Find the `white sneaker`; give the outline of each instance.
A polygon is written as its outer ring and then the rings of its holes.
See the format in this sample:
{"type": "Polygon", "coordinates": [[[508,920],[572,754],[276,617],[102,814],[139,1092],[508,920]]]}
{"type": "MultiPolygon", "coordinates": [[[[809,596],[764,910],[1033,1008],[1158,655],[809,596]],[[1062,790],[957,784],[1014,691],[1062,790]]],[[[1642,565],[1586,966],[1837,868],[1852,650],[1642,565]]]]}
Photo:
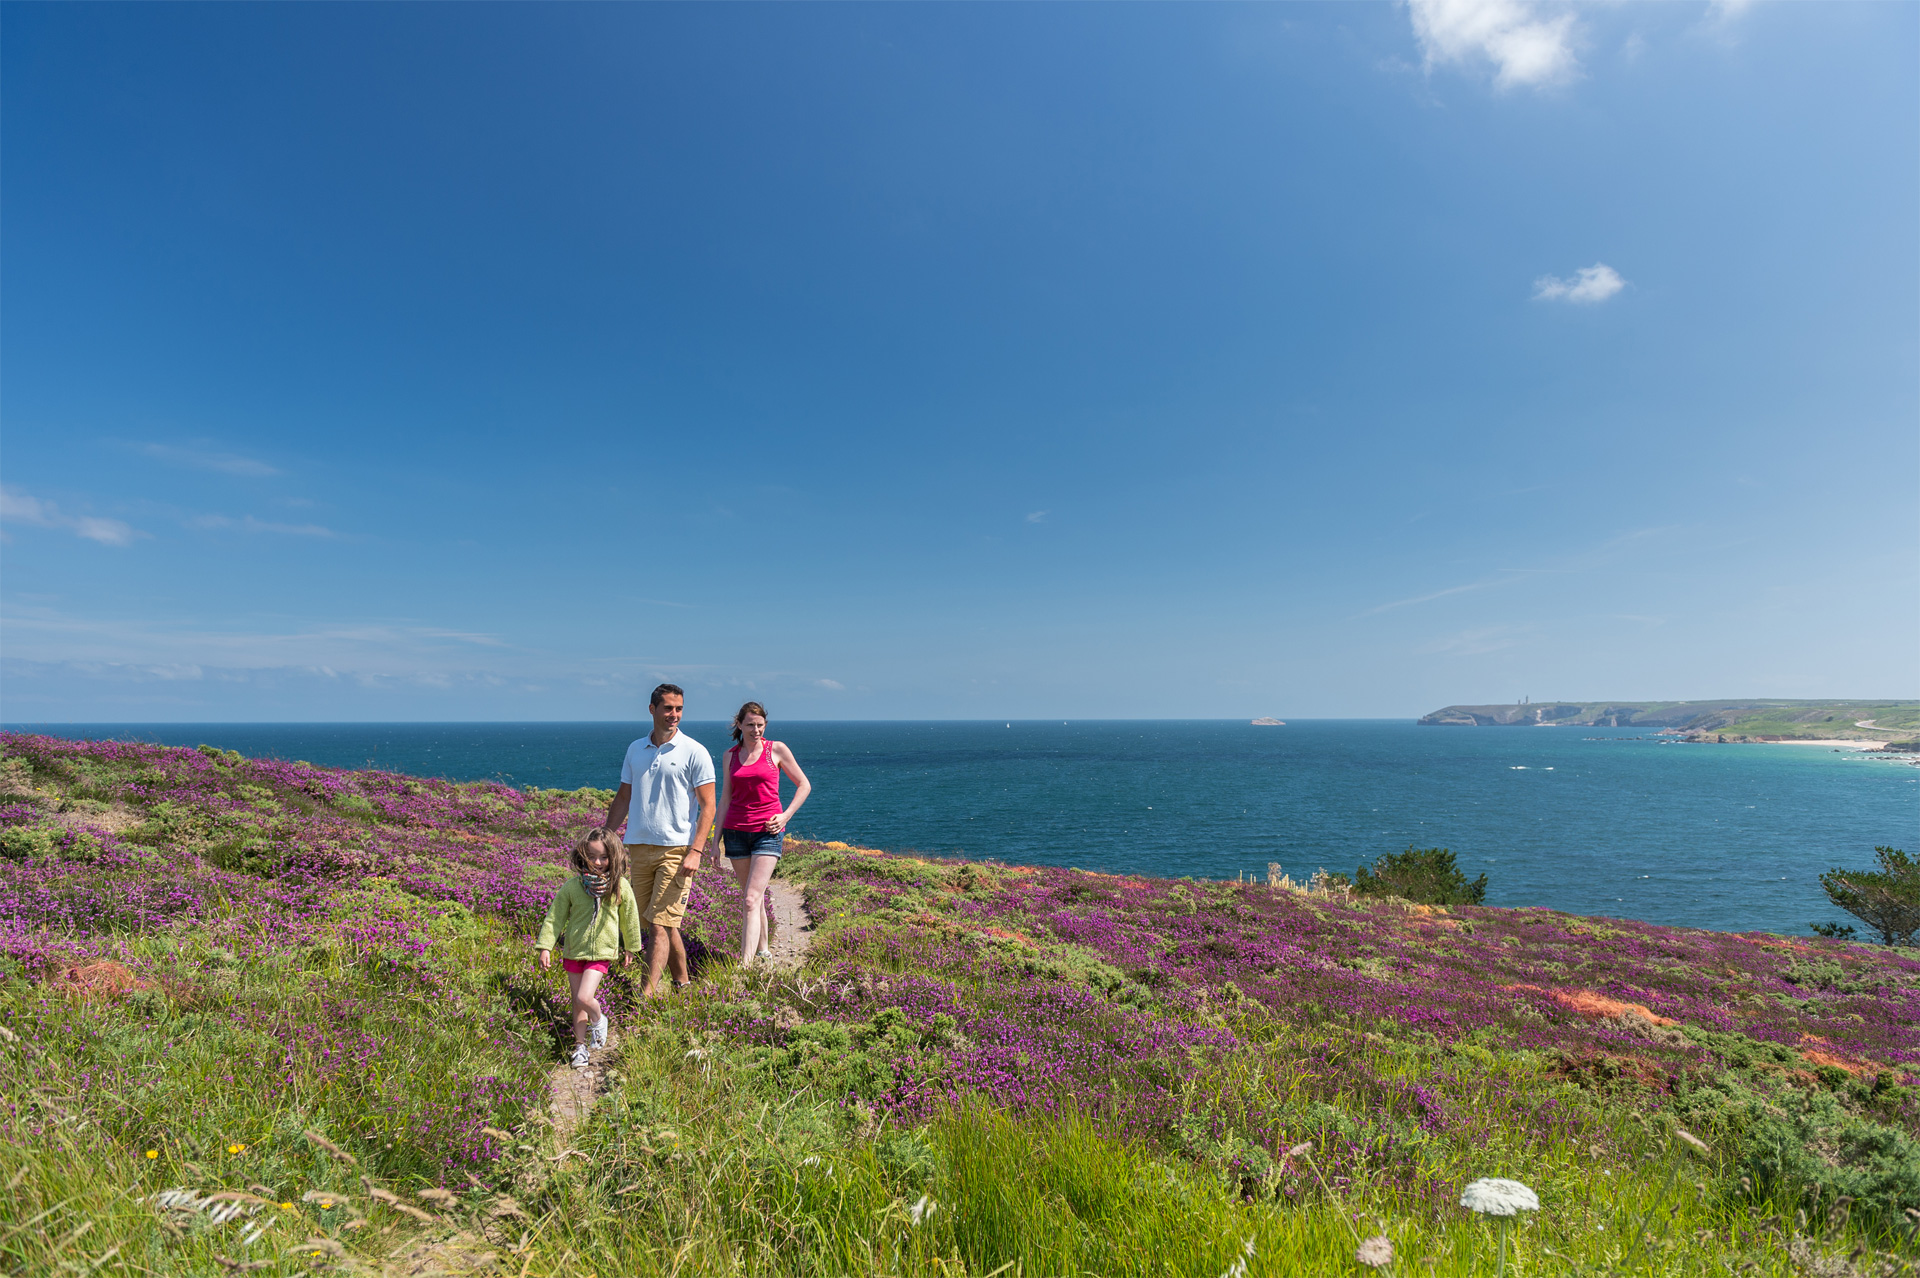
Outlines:
{"type": "Polygon", "coordinates": [[[571,1066],[577,1069],[586,1069],[589,1063],[589,1048],[585,1043],[575,1044],[571,1059],[571,1066]]]}
{"type": "Polygon", "coordinates": [[[590,1034],[591,1047],[596,1050],[606,1048],[608,1033],[608,1020],[604,1013],[593,1025],[590,1034]]]}

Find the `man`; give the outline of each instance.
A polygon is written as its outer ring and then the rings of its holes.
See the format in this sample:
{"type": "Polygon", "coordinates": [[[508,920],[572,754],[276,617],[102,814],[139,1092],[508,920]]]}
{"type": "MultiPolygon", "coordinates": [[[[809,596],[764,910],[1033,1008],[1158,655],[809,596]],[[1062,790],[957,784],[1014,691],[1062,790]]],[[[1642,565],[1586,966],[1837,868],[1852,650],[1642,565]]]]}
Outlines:
{"type": "Polygon", "coordinates": [[[684,691],[677,686],[663,682],[651,694],[652,732],[630,744],[621,769],[621,783],[603,824],[613,831],[626,824],[624,837],[630,865],[630,881],[641,910],[641,923],[651,929],[648,974],[641,995],[655,998],[663,971],[670,962],[675,989],[691,981],[681,932],[692,876],[696,872],[715,817],[715,769],[707,748],[678,731],[684,707],[684,691]]]}

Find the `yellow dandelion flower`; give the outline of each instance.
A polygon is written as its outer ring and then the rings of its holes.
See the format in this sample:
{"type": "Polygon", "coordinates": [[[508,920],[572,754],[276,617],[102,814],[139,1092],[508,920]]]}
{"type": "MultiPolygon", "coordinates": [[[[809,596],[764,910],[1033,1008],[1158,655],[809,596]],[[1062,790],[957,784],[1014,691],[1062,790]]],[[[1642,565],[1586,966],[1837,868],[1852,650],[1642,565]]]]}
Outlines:
{"type": "Polygon", "coordinates": [[[335,1205],[330,1201],[323,1201],[319,1205],[324,1209],[330,1209],[335,1205]]]}
{"type": "Polygon", "coordinates": [[[157,1159],[158,1154],[156,1150],[149,1149],[145,1153],[145,1157],[150,1160],[157,1159]]]}
{"type": "Polygon", "coordinates": [[[292,1209],[293,1205],[291,1202],[284,1202],[280,1204],[280,1209],[284,1211],[292,1209]]]}

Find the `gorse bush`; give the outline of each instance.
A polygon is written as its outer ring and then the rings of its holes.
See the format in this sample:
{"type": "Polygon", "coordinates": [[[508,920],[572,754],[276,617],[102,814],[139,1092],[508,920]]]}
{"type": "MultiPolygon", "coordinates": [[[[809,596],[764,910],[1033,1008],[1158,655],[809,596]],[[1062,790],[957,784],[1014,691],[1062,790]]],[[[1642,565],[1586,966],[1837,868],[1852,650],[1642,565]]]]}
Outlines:
{"type": "Polygon", "coordinates": [[[1376,859],[1371,868],[1363,866],[1356,870],[1352,883],[1353,893],[1364,896],[1392,896],[1418,903],[1439,905],[1478,904],[1484,902],[1488,881],[1484,873],[1470,882],[1456,866],[1454,854],[1443,848],[1416,849],[1411,846],[1403,852],[1386,854],[1376,859]]]}

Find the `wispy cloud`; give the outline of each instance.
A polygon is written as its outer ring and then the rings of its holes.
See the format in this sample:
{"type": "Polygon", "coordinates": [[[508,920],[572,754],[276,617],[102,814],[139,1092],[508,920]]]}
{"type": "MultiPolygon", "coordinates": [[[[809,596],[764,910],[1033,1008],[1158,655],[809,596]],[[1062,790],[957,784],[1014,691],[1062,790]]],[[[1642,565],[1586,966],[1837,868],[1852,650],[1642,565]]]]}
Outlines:
{"type": "Polygon", "coordinates": [[[1043,522],[1051,512],[1047,510],[1038,510],[1029,513],[1026,517],[1026,522],[1036,524],[1043,522]]]}
{"type": "Polygon", "coordinates": [[[189,527],[207,531],[232,530],[250,534],[266,533],[325,538],[335,538],[340,535],[333,530],[318,524],[290,524],[260,520],[250,515],[238,519],[216,514],[195,516],[186,522],[189,527]]]}
{"type": "Polygon", "coordinates": [[[1503,650],[1515,646],[1525,634],[1524,629],[1508,626],[1493,626],[1465,630],[1435,639],[1418,651],[1427,654],[1461,656],[1474,656],[1503,650]]]}
{"type": "Polygon", "coordinates": [[[1592,266],[1578,269],[1574,276],[1565,279],[1545,274],[1534,281],[1534,300],[1554,300],[1577,304],[1597,304],[1605,301],[1622,291],[1627,283],[1614,269],[1603,263],[1597,263],[1592,266]]]}
{"type": "Polygon", "coordinates": [[[135,445],[136,450],[146,456],[172,465],[245,477],[262,478],[280,475],[282,471],[266,462],[232,453],[217,451],[202,443],[188,446],[179,446],[148,442],[135,445]]]}
{"type": "Polygon", "coordinates": [[[1485,60],[1495,67],[1494,82],[1497,88],[1540,87],[1568,81],[1580,71],[1573,45],[1579,33],[1574,13],[1564,8],[1552,17],[1529,0],[1408,0],[1409,13],[1428,68],[1441,64],[1474,64],[1485,60]]]}
{"type": "Polygon", "coordinates": [[[436,626],[384,621],[293,627],[282,630],[243,628],[221,629],[143,620],[77,617],[52,608],[11,606],[0,620],[9,656],[46,661],[89,661],[143,667],[291,667],[398,672],[474,671],[498,658],[481,653],[496,653],[511,646],[495,635],[436,626]]]}
{"type": "Polygon", "coordinates": [[[1375,615],[1400,608],[1426,603],[1445,597],[1488,589],[1509,584],[1531,574],[1526,570],[1512,570],[1506,574],[1483,579],[1385,603],[1369,609],[1357,615],[1362,617],[1375,615]]]}
{"type": "Polygon", "coordinates": [[[815,687],[830,691],[845,691],[845,685],[833,679],[821,678],[813,681],[815,687]]]}
{"type": "Polygon", "coordinates": [[[111,546],[127,546],[137,539],[151,536],[121,521],[108,518],[65,514],[54,502],[36,498],[16,488],[0,487],[0,521],[69,532],[84,539],[111,546]]]}
{"type": "Polygon", "coordinates": [[[1618,552],[1637,543],[1674,532],[1677,526],[1651,526],[1618,533],[1583,550],[1563,556],[1546,566],[1503,569],[1497,574],[1461,584],[1381,604],[1357,614],[1356,618],[1376,615],[1393,610],[1423,604],[1451,596],[1509,585],[1534,577],[1586,571],[1610,561],[1618,552]]]}

